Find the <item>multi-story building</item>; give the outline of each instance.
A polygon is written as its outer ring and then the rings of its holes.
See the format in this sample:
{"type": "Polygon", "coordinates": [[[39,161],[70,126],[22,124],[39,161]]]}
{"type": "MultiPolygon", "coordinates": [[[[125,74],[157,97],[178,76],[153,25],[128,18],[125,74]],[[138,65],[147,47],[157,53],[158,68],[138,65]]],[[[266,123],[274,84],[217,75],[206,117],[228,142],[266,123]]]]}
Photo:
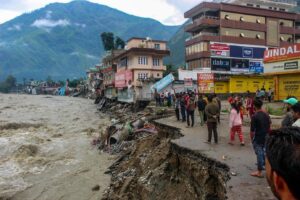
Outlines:
{"type": "Polygon", "coordinates": [[[247,72],[251,72],[250,68],[256,65],[262,65],[263,53],[266,48],[273,47],[277,47],[294,43],[300,42],[300,15],[295,13],[286,12],[246,6],[223,3],[203,2],[185,13],[185,18],[190,18],[192,22],[185,27],[185,31],[191,34],[191,37],[186,40],[186,61],[188,70],[202,69],[212,70],[216,72],[236,72],[240,71],[247,72]]]}
{"type": "Polygon", "coordinates": [[[102,61],[102,65],[100,68],[101,73],[103,81],[102,85],[101,86],[101,91],[103,91],[105,97],[110,99],[114,99],[117,98],[117,91],[115,87],[115,75],[117,71],[117,65],[115,57],[119,55],[125,51],[126,50],[121,49],[119,50],[114,50],[107,52],[107,54],[103,57],[102,61]]]}
{"type": "Polygon", "coordinates": [[[117,61],[117,72],[115,78],[115,87],[118,88],[118,101],[133,102],[137,100],[149,100],[152,98],[151,87],[155,81],[161,79],[166,68],[163,64],[163,57],[169,55],[170,53],[166,46],[166,41],[154,40],[150,38],[132,38],[127,41],[127,44],[125,48],[125,52],[116,57],[117,61]]]}
{"type": "Polygon", "coordinates": [[[297,6],[297,1],[295,0],[215,0],[212,2],[219,2],[235,4],[247,6],[252,7],[263,8],[272,10],[287,11],[291,10],[297,6]]]}

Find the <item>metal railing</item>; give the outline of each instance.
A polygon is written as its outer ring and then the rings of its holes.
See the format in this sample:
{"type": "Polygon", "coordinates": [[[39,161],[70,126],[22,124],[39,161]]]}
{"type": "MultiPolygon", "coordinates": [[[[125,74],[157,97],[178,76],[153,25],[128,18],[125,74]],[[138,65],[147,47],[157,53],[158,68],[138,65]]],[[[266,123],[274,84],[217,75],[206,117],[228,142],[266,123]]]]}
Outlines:
{"type": "Polygon", "coordinates": [[[197,38],[201,36],[219,36],[219,34],[217,33],[203,32],[202,32],[198,34],[188,38],[185,40],[187,41],[197,38]]]}

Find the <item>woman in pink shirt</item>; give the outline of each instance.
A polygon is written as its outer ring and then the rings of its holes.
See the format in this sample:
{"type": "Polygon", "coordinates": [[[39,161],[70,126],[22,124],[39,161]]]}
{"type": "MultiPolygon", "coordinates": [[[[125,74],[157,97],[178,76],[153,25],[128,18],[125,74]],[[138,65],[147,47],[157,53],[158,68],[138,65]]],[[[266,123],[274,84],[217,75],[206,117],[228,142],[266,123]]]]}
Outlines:
{"type": "Polygon", "coordinates": [[[243,134],[242,131],[242,120],[241,118],[239,106],[238,107],[237,102],[234,102],[231,104],[232,108],[230,114],[229,126],[231,130],[230,131],[230,140],[229,144],[232,145],[234,144],[235,136],[236,132],[238,134],[240,141],[240,145],[243,146],[245,145],[244,140],[243,134]]]}

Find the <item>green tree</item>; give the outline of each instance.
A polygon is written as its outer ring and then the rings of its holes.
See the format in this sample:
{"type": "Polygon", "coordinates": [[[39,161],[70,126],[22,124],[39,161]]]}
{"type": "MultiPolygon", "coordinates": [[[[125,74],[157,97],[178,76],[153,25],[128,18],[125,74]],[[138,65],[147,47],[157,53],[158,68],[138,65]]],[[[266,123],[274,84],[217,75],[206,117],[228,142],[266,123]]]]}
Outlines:
{"type": "Polygon", "coordinates": [[[5,81],[0,83],[0,92],[8,93],[12,88],[16,86],[16,78],[14,76],[10,75],[6,78],[6,80],[5,81]]]}
{"type": "Polygon", "coordinates": [[[120,49],[124,49],[125,45],[124,39],[123,41],[120,37],[117,36],[115,40],[115,49],[118,49],[120,46],[120,49]]]}
{"type": "Polygon", "coordinates": [[[175,68],[174,70],[174,66],[169,64],[170,65],[166,65],[166,71],[164,71],[163,75],[164,77],[171,73],[172,73],[175,78],[178,78],[178,72],[175,68]]]}
{"type": "Polygon", "coordinates": [[[105,50],[107,51],[115,49],[114,48],[114,34],[110,32],[103,32],[101,35],[102,42],[105,50]]]}

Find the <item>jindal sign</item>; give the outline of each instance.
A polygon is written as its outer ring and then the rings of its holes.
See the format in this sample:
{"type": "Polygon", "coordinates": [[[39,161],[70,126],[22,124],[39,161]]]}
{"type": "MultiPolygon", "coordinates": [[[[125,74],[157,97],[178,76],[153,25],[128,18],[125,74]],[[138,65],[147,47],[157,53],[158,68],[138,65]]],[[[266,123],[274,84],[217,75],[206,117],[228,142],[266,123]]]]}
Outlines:
{"type": "Polygon", "coordinates": [[[265,63],[270,62],[275,62],[284,60],[288,60],[298,58],[300,58],[300,44],[293,44],[295,45],[291,45],[274,49],[270,49],[265,51],[264,57],[264,61],[265,63]]]}

